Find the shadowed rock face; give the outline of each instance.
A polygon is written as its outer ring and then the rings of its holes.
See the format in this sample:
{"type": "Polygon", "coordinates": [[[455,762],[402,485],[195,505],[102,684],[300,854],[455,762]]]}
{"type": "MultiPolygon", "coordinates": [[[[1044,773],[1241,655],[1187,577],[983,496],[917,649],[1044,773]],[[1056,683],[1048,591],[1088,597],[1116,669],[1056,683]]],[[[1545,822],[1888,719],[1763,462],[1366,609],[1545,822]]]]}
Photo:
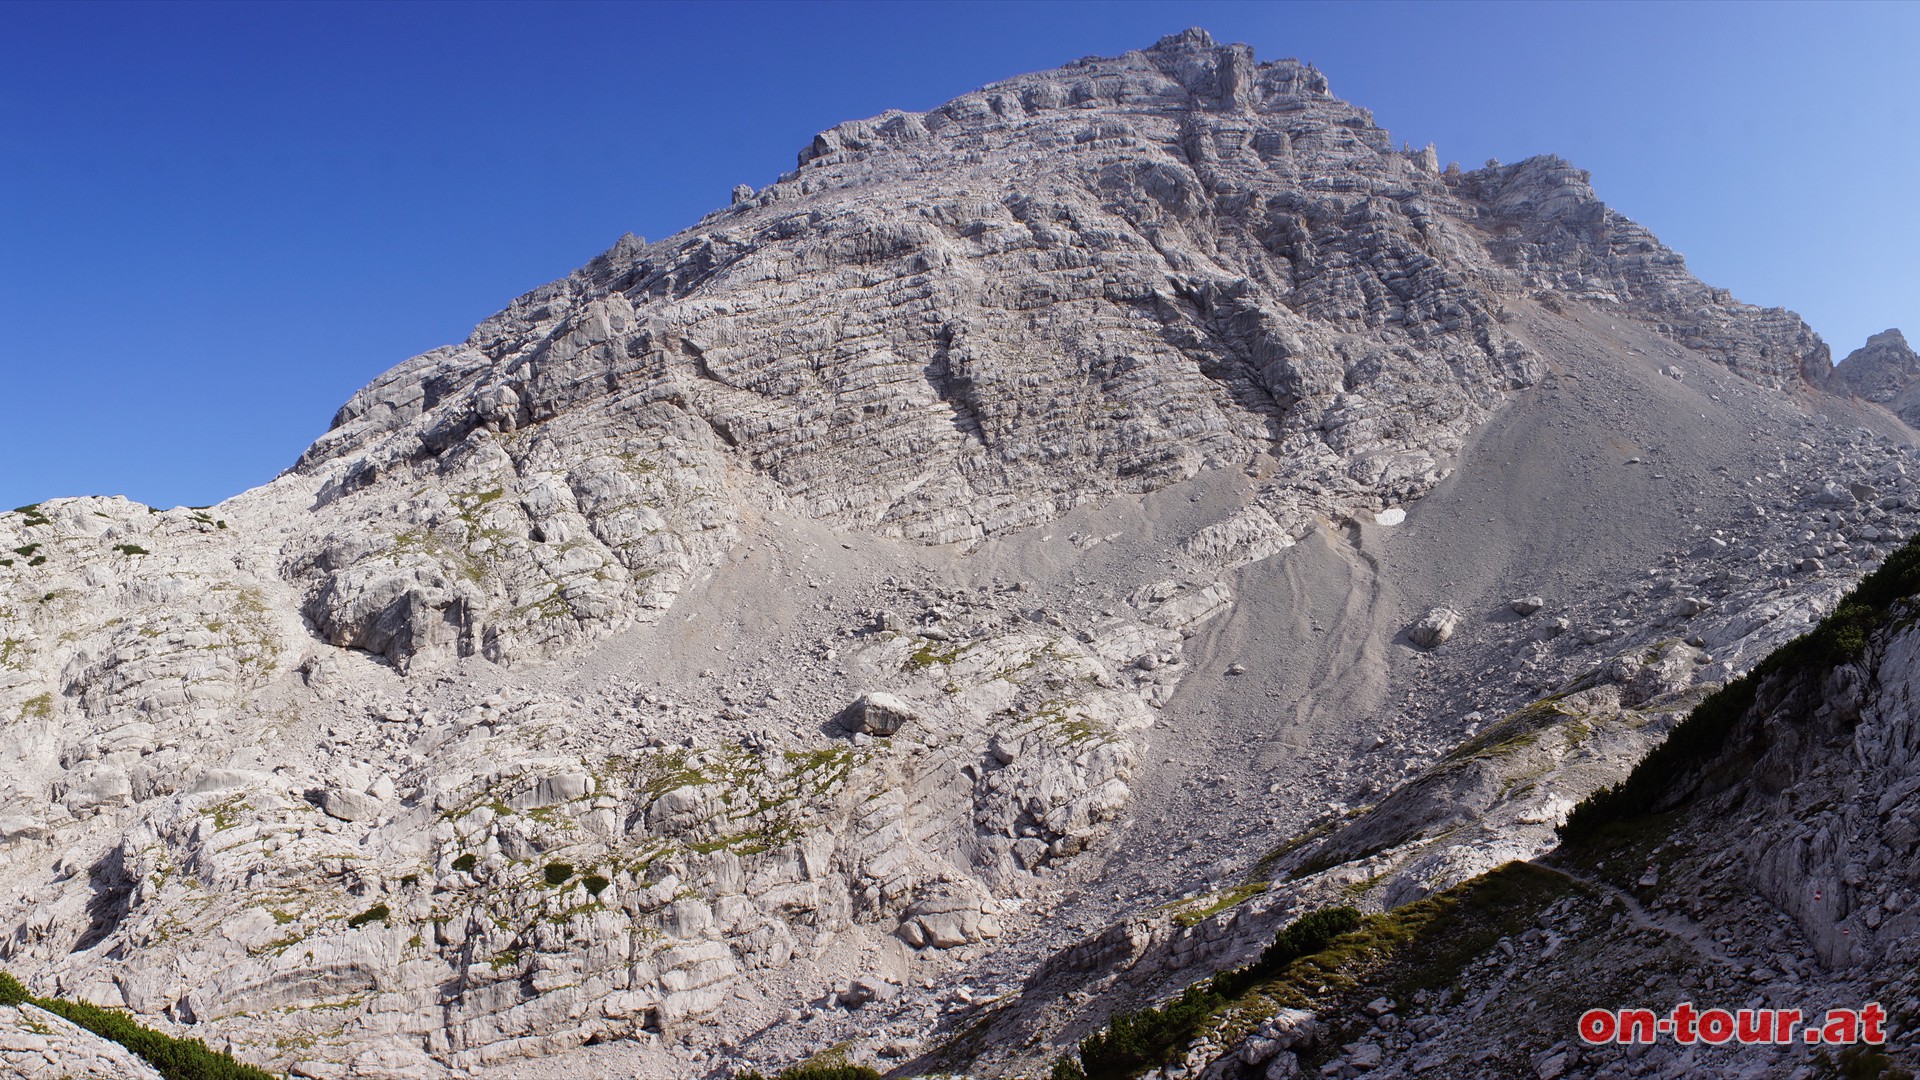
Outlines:
{"type": "MultiPolygon", "coordinates": [[[[1017,999],[993,1055],[1029,1054],[1198,964],[1233,958],[1297,906],[1341,896],[1409,900],[1545,846],[1572,801],[1621,775],[1689,700],[1799,629],[1920,517],[1901,446],[1824,418],[1827,348],[1791,313],[1738,304],[1597,198],[1585,173],[1551,156],[1464,172],[1393,141],[1312,67],[1186,32],[1139,51],[1000,82],[923,114],[893,112],[819,133],[789,173],[663,242],[626,238],[571,276],[519,298],[460,343],[407,360],[356,394],[287,474],[206,512],[86,497],[0,516],[0,959],[40,988],[130,1009],[314,1076],[444,1076],[576,1052],[608,1075],[685,1076],[721,1068],[717,1045],[773,1066],[856,1035],[904,1058],[977,996],[1017,999]],[[1253,900],[1222,886],[1256,870],[1300,873],[1253,900]]],[[[1908,371],[1889,343],[1861,368],[1908,371]]]]}

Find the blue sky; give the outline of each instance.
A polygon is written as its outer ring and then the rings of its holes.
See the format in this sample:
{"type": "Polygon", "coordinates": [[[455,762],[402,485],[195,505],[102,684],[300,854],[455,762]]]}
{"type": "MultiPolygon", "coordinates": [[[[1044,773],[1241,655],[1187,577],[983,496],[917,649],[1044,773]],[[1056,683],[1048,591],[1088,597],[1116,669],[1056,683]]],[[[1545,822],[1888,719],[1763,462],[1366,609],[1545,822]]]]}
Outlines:
{"type": "Polygon", "coordinates": [[[14,4],[0,8],[0,394],[0,508],[60,495],[118,493],[158,506],[213,503],[285,469],[360,384],[412,354],[456,340],[515,295],[581,265],[625,232],[663,238],[725,202],[732,185],[769,183],[820,128],[890,108],[925,109],[1000,77],[1139,47],[1190,25],[1323,68],[1336,94],[1368,107],[1398,137],[1469,165],[1553,152],[1591,170],[1601,196],[1685,254],[1698,275],[1750,302],[1799,310],[1841,355],[1888,325],[1920,333],[1919,217],[1920,99],[1909,72],[1920,47],[1920,4],[1070,4],[14,4]]]}

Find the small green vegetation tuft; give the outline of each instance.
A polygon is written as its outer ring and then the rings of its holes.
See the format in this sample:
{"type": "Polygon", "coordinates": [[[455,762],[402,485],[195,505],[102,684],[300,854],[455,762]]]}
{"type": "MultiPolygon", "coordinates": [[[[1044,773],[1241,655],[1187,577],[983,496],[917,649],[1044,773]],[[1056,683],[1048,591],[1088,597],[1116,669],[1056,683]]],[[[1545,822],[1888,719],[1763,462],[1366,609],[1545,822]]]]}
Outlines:
{"type": "Polygon", "coordinates": [[[51,998],[34,998],[12,976],[0,971],[0,1005],[31,1004],[59,1016],[103,1038],[118,1043],[150,1064],[166,1080],[275,1080],[267,1071],[240,1063],[228,1055],[210,1050],[200,1039],[178,1039],[154,1031],[136,1023],[123,1014],[84,1003],[51,998]]]}
{"type": "Polygon", "coordinates": [[[43,693],[26,701],[23,706],[20,719],[39,719],[44,720],[51,719],[53,715],[53,701],[50,693],[43,693]]]}
{"type": "Polygon", "coordinates": [[[470,873],[477,865],[477,856],[472,853],[465,853],[452,860],[451,867],[455,872],[470,873]]]}
{"type": "Polygon", "coordinates": [[[34,555],[41,546],[39,543],[31,543],[12,549],[13,553],[25,557],[30,557],[34,555]]]}
{"type": "Polygon", "coordinates": [[[950,664],[965,651],[965,646],[949,645],[942,647],[942,643],[929,638],[903,662],[903,670],[923,670],[936,664],[950,664]]]}
{"type": "Polygon", "coordinates": [[[1862,657],[1873,633],[1895,622],[1895,605],[1920,592],[1920,538],[1894,552],[1813,629],[1775,650],[1746,674],[1707,697],[1620,783],[1593,793],[1576,806],[1558,832],[1563,843],[1577,845],[1591,840],[1609,825],[1639,818],[1661,810],[1676,797],[1675,786],[1704,769],[1724,750],[1738,723],[1754,705],[1762,683],[1776,675],[1816,676],[1862,657]]]}
{"type": "Polygon", "coordinates": [[[225,831],[236,827],[240,820],[239,812],[244,802],[244,796],[237,796],[205,808],[201,812],[206,815],[213,821],[216,831],[225,831]]]}
{"type": "Polygon", "coordinates": [[[376,921],[387,923],[391,913],[387,905],[383,904],[378,904],[348,919],[348,927],[357,928],[376,921]]]}
{"type": "MultiPolygon", "coordinates": [[[[804,1064],[785,1069],[776,1074],[771,1080],[881,1080],[881,1074],[873,1068],[858,1065],[842,1064],[816,1065],[804,1064]]],[[[765,1075],[757,1071],[750,1071],[739,1075],[734,1080],[769,1080],[765,1075]]]]}
{"type": "Polygon", "coordinates": [[[1856,1045],[1841,1049],[1837,1063],[1822,1051],[1814,1057],[1813,1063],[1821,1080],[1832,1078],[1836,1080],[1914,1080],[1914,1072],[1897,1066],[1889,1056],[1870,1047],[1856,1045]]]}
{"type": "Polygon", "coordinates": [[[548,863],[544,868],[544,880],[550,886],[559,886],[564,884],[573,877],[574,869],[571,863],[557,861],[548,863]]]}
{"type": "Polygon", "coordinates": [[[140,556],[150,554],[148,550],[138,545],[124,543],[114,545],[115,550],[129,556],[140,556]]]}
{"type": "Polygon", "coordinates": [[[596,897],[610,885],[609,879],[602,875],[594,873],[585,876],[582,881],[589,894],[596,897]]]}
{"type": "Polygon", "coordinates": [[[1179,911],[1173,915],[1173,921],[1181,927],[1190,928],[1218,913],[1229,909],[1252,897],[1266,892],[1270,886],[1268,881],[1252,881],[1212,895],[1209,902],[1199,906],[1179,911]]]}

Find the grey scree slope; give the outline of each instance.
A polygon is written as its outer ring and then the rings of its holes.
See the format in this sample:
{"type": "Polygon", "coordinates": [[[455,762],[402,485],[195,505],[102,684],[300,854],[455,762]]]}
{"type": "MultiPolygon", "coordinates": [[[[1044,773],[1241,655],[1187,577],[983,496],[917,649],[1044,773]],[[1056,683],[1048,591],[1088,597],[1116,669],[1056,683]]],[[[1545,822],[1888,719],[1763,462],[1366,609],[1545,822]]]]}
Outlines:
{"type": "MultiPolygon", "coordinates": [[[[1545,849],[1572,803],[1624,774],[1693,700],[1804,628],[1916,526],[1909,401],[1920,362],[1893,331],[1830,373],[1828,348],[1791,312],[1741,305],[1595,196],[1585,173],[1551,156],[1464,172],[1394,142],[1314,68],[1185,31],[1148,49],[1001,82],[924,114],[892,112],[820,133],[786,176],[660,243],[627,237],[577,273],[516,300],[461,343],[405,361],[356,395],[288,473],[205,512],[76,497],[0,518],[0,962],[34,989],[128,1009],[144,1021],[304,1077],[720,1076],[846,1043],[854,1059],[1030,1076],[1101,1019],[1253,954],[1286,918],[1330,901],[1395,906],[1545,849]],[[1448,754],[1530,703],[1560,693],[1543,734],[1448,754]]],[[[1831,944],[1877,940],[1853,910],[1795,911],[1778,948],[1808,948],[1807,980],[1879,960],[1831,944]]],[[[1294,1056],[1213,1046],[1193,1062],[1211,1075],[1278,1075],[1294,1056]]],[[[1362,1059],[1411,1070],[1422,1045],[1393,1025],[1362,1059]]],[[[1842,873],[1832,842],[1778,874],[1842,873]]],[[[0,1053],[33,1036],[26,1012],[3,1010],[0,1053]]],[[[1561,1072],[1612,1067],[1561,1052],[1561,1072]]]]}

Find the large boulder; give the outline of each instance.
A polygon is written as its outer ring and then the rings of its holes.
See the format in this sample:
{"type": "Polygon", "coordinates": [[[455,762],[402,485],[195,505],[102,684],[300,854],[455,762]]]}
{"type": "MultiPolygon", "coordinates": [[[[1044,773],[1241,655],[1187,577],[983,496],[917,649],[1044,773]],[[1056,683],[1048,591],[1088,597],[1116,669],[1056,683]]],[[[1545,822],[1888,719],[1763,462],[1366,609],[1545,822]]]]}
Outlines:
{"type": "Polygon", "coordinates": [[[370,795],[345,789],[329,788],[321,795],[320,806],[324,813],[337,819],[350,822],[368,820],[377,816],[381,807],[381,802],[370,795]]]}
{"type": "Polygon", "coordinates": [[[965,885],[940,883],[928,887],[906,911],[895,934],[913,947],[952,948],[999,936],[1001,929],[995,917],[998,906],[978,890],[965,885]]]}
{"type": "Polygon", "coordinates": [[[1424,614],[1408,631],[1408,637],[1416,645],[1423,648],[1432,648],[1444,643],[1452,637],[1462,618],[1460,613],[1449,608],[1435,607],[1424,614]]]}
{"type": "Polygon", "coordinates": [[[924,717],[916,707],[899,696],[884,692],[871,692],[858,699],[849,710],[851,723],[854,730],[877,736],[892,736],[910,724],[924,726],[924,717]]]}

